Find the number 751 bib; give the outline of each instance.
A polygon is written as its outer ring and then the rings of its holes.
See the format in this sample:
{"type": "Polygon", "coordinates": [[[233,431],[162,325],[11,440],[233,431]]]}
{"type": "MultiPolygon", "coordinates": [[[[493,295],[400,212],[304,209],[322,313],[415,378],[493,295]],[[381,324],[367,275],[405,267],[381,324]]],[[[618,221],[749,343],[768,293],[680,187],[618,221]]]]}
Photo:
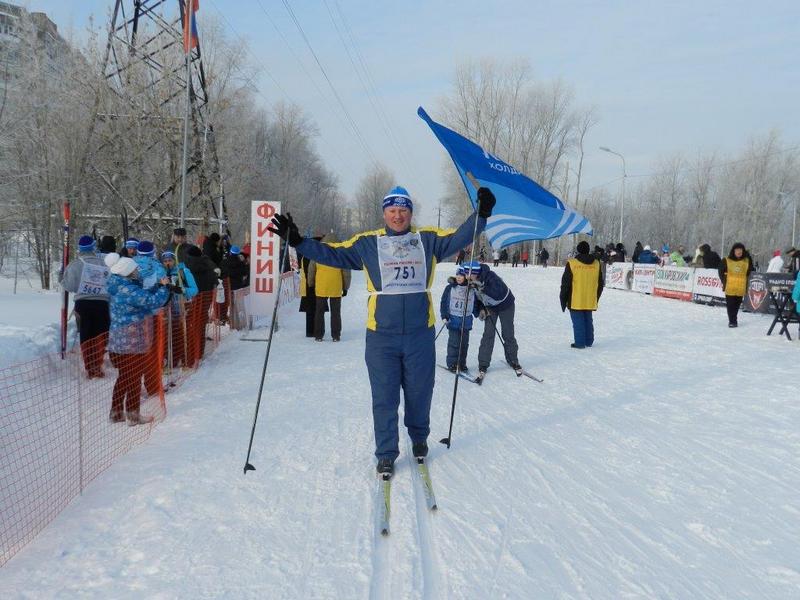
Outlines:
{"type": "Polygon", "coordinates": [[[378,257],[381,275],[382,294],[403,294],[424,292],[427,288],[427,275],[425,251],[419,233],[411,232],[401,236],[377,236],[378,257]]]}

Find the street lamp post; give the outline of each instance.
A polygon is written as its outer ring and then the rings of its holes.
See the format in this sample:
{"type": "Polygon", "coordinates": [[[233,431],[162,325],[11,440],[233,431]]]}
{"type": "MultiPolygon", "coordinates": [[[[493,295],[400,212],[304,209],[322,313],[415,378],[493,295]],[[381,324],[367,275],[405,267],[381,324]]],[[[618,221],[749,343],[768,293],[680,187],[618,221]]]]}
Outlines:
{"type": "Polygon", "coordinates": [[[797,209],[797,190],[786,192],[778,192],[778,196],[782,198],[787,195],[791,194],[793,197],[792,224],[792,229],[791,246],[795,248],[796,238],[796,231],[797,209]]]}
{"type": "Polygon", "coordinates": [[[625,184],[627,176],[626,165],[625,159],[623,155],[604,146],[599,148],[601,150],[617,156],[622,160],[623,171],[623,175],[621,189],[620,223],[619,234],[619,242],[622,243],[623,233],[624,212],[625,190],[625,184]]]}

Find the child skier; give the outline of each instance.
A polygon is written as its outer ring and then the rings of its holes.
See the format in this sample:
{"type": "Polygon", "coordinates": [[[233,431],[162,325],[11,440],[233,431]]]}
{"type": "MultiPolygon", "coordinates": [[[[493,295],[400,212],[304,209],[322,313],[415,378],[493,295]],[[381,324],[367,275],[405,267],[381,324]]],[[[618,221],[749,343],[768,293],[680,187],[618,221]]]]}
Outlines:
{"type": "Polygon", "coordinates": [[[478,315],[478,309],[475,299],[476,291],[467,285],[468,281],[464,267],[458,266],[456,276],[448,278],[448,285],[443,291],[440,308],[442,318],[447,321],[448,335],[447,358],[447,367],[455,373],[459,364],[461,372],[467,372],[466,359],[469,343],[469,333],[472,327],[473,317],[478,315]],[[462,317],[465,318],[463,342],[461,340],[462,317]],[[466,317],[464,317],[464,306],[465,300],[467,304],[466,317]],[[459,357],[459,346],[461,346],[461,352],[459,357]]]}

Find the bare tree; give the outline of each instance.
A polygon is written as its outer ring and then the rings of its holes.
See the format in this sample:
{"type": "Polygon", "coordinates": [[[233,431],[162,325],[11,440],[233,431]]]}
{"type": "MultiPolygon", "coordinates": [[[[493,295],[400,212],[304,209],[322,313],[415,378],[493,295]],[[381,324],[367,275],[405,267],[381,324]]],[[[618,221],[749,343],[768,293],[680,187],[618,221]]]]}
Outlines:
{"type": "Polygon", "coordinates": [[[386,193],[395,186],[396,177],[388,168],[380,164],[375,164],[362,177],[355,195],[355,205],[356,221],[358,229],[369,230],[382,226],[383,222],[382,200],[386,193]]]}

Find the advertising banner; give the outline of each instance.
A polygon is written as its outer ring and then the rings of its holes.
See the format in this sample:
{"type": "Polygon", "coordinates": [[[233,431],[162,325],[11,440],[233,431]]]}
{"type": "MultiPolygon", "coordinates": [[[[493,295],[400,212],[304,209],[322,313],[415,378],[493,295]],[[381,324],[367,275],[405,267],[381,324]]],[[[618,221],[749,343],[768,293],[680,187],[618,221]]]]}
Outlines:
{"type": "Polygon", "coordinates": [[[693,268],[685,267],[676,267],[666,266],[655,268],[654,290],[653,295],[683,300],[688,301],[692,301],[693,275],[693,268]]]}
{"type": "Polygon", "coordinates": [[[634,264],[633,269],[633,278],[632,289],[640,293],[653,294],[656,266],[657,265],[649,264],[634,264]]]}
{"type": "Polygon", "coordinates": [[[271,317],[276,300],[278,284],[280,255],[280,238],[267,229],[274,214],[280,212],[280,202],[255,201],[251,202],[251,241],[250,274],[250,293],[247,298],[247,308],[250,317],[266,317],[268,322],[271,317]]]}
{"type": "Polygon", "coordinates": [[[632,289],[633,281],[633,263],[614,262],[607,265],[606,272],[605,286],[610,288],[628,290],[632,289]]]}
{"type": "Polygon", "coordinates": [[[693,293],[693,301],[699,303],[714,305],[720,305],[725,304],[725,299],[722,284],[716,269],[697,268],[694,272],[693,293]]]}
{"type": "Polygon", "coordinates": [[[769,292],[771,289],[781,300],[783,294],[791,294],[795,281],[795,275],[784,273],[753,273],[749,279],[747,293],[743,300],[742,309],[749,312],[769,313],[774,315],[775,311],[774,303],[770,301],[769,292]]]}

